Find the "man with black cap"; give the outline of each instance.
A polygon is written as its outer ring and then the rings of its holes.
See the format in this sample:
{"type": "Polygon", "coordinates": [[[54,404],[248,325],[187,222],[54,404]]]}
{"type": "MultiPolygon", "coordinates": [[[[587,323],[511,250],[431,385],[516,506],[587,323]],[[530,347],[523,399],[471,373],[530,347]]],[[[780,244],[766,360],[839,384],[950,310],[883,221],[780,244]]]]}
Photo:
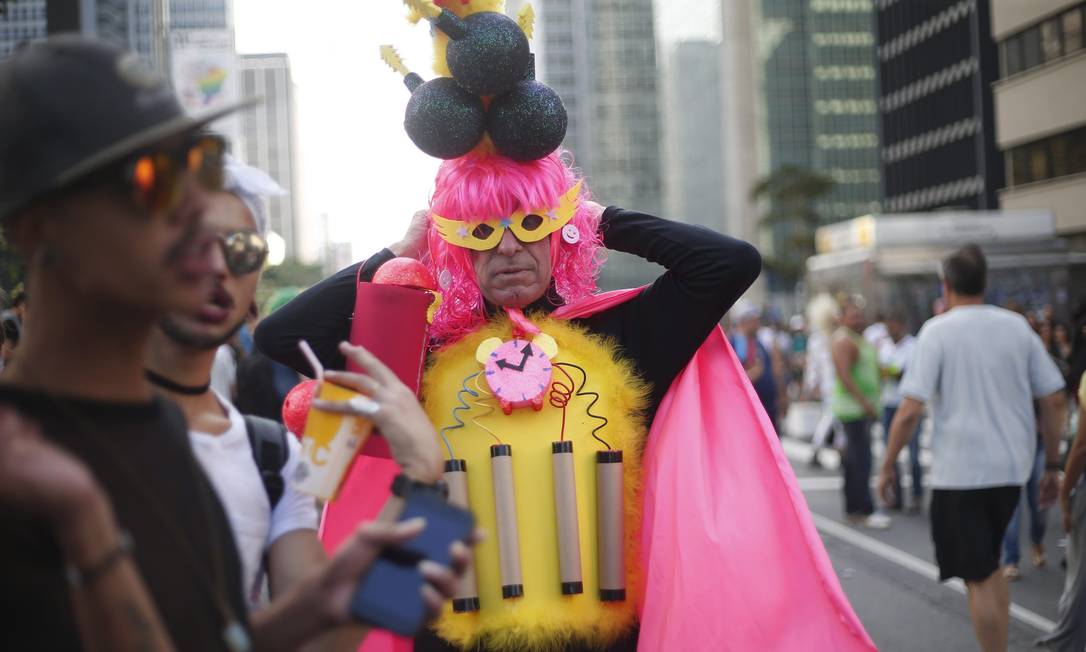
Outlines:
{"type": "MultiPolygon", "coordinates": [[[[0,219],[7,237],[26,258],[28,288],[35,296],[35,315],[20,344],[20,353],[0,382],[0,541],[0,650],[124,649],[244,650],[295,648],[321,630],[345,620],[351,589],[382,547],[417,535],[422,523],[377,523],[361,528],[330,564],[330,571],[278,604],[250,631],[242,594],[238,556],[222,506],[189,448],[185,419],[176,405],[156,396],[144,375],[144,353],[153,326],[165,313],[198,310],[207,297],[225,245],[203,223],[210,191],[221,187],[223,143],[200,132],[206,124],[237,107],[197,118],[185,115],[169,88],[142,67],[136,57],[71,35],[25,47],[0,65],[0,219]]],[[[445,568],[426,577],[447,596],[455,580],[445,568]]]]}

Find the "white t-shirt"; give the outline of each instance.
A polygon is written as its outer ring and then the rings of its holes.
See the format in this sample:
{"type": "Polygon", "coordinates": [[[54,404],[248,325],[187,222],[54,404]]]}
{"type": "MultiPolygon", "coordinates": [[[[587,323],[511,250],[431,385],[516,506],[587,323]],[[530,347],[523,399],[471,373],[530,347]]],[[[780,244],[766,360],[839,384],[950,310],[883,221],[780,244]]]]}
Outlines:
{"type": "Polygon", "coordinates": [[[282,471],[284,491],[273,512],[253,455],[243,417],[233,405],[219,395],[218,399],[228,413],[230,428],[220,436],[191,430],[190,439],[194,453],[217,491],[232,527],[242,566],[243,591],[250,600],[250,607],[256,607],[259,601],[252,597],[259,594],[258,584],[262,579],[258,575],[265,550],[283,534],[300,529],[317,530],[318,514],[315,499],[294,490],[289,479],[298,463],[302,448],[296,437],[288,434],[289,457],[282,471]]]}
{"type": "Polygon", "coordinates": [[[211,388],[220,396],[232,396],[236,383],[237,365],[234,353],[230,346],[224,344],[217,349],[211,372],[211,388]]]}
{"type": "Polygon", "coordinates": [[[1033,400],[1063,389],[1064,380],[1039,339],[1022,316],[991,305],[959,306],[926,322],[920,332],[912,365],[906,370],[901,389],[902,395],[933,404],[933,487],[965,489],[1025,484],[1031,474],[1036,444],[1036,425],[1033,400]]]}
{"type": "MultiPolygon", "coordinates": [[[[898,342],[894,342],[890,336],[882,340],[878,351],[880,368],[896,370],[899,374],[908,369],[912,362],[916,347],[916,338],[908,333],[898,342]]],[[[902,397],[898,380],[888,377],[883,380],[881,396],[882,405],[888,407],[896,407],[900,405],[902,397]]]]}

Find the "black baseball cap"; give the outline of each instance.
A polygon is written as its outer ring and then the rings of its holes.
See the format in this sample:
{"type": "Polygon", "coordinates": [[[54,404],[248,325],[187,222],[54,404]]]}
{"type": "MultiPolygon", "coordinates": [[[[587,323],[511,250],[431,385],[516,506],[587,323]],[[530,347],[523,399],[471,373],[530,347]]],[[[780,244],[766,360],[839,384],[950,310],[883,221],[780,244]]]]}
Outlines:
{"type": "Polygon", "coordinates": [[[0,222],[38,198],[63,188],[162,139],[198,130],[218,118],[255,103],[250,99],[200,115],[187,115],[168,84],[143,64],[136,54],[74,34],[55,36],[17,49],[7,60],[0,62],[0,222]]]}

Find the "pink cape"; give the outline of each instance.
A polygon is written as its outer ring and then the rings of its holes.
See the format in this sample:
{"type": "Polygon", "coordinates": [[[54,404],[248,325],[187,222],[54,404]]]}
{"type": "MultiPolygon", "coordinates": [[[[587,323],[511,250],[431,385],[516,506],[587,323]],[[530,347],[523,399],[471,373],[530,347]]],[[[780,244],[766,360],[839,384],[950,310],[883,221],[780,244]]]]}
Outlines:
{"type": "MultiPolygon", "coordinates": [[[[815,528],[806,503],[776,435],[746,375],[722,331],[716,327],[674,383],[659,406],[650,430],[643,463],[644,491],[641,562],[645,581],[640,617],[639,651],[676,650],[872,650],[876,649],[847,600],[815,528]]],[[[336,500],[326,506],[320,537],[331,551],[362,521],[373,518],[388,497],[388,488],[398,469],[392,460],[359,457],[336,500]]],[[[555,310],[553,316],[569,319],[585,317],[635,297],[641,288],[600,294],[555,310]]],[[[375,631],[362,646],[363,652],[410,652],[412,641],[375,631]]]]}

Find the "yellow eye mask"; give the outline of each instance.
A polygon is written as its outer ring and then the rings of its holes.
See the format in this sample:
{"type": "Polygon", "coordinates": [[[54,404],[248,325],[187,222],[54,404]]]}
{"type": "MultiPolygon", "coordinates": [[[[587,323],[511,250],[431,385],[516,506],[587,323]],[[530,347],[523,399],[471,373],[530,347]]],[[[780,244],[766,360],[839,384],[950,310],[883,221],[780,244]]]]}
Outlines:
{"type": "Polygon", "coordinates": [[[571,220],[579,204],[579,197],[582,181],[578,183],[562,196],[557,207],[530,212],[519,210],[508,217],[498,218],[472,223],[444,218],[432,212],[431,216],[440,236],[449,244],[478,251],[486,251],[498,246],[506,229],[510,229],[520,242],[525,243],[536,242],[559,230],[571,220]]]}

